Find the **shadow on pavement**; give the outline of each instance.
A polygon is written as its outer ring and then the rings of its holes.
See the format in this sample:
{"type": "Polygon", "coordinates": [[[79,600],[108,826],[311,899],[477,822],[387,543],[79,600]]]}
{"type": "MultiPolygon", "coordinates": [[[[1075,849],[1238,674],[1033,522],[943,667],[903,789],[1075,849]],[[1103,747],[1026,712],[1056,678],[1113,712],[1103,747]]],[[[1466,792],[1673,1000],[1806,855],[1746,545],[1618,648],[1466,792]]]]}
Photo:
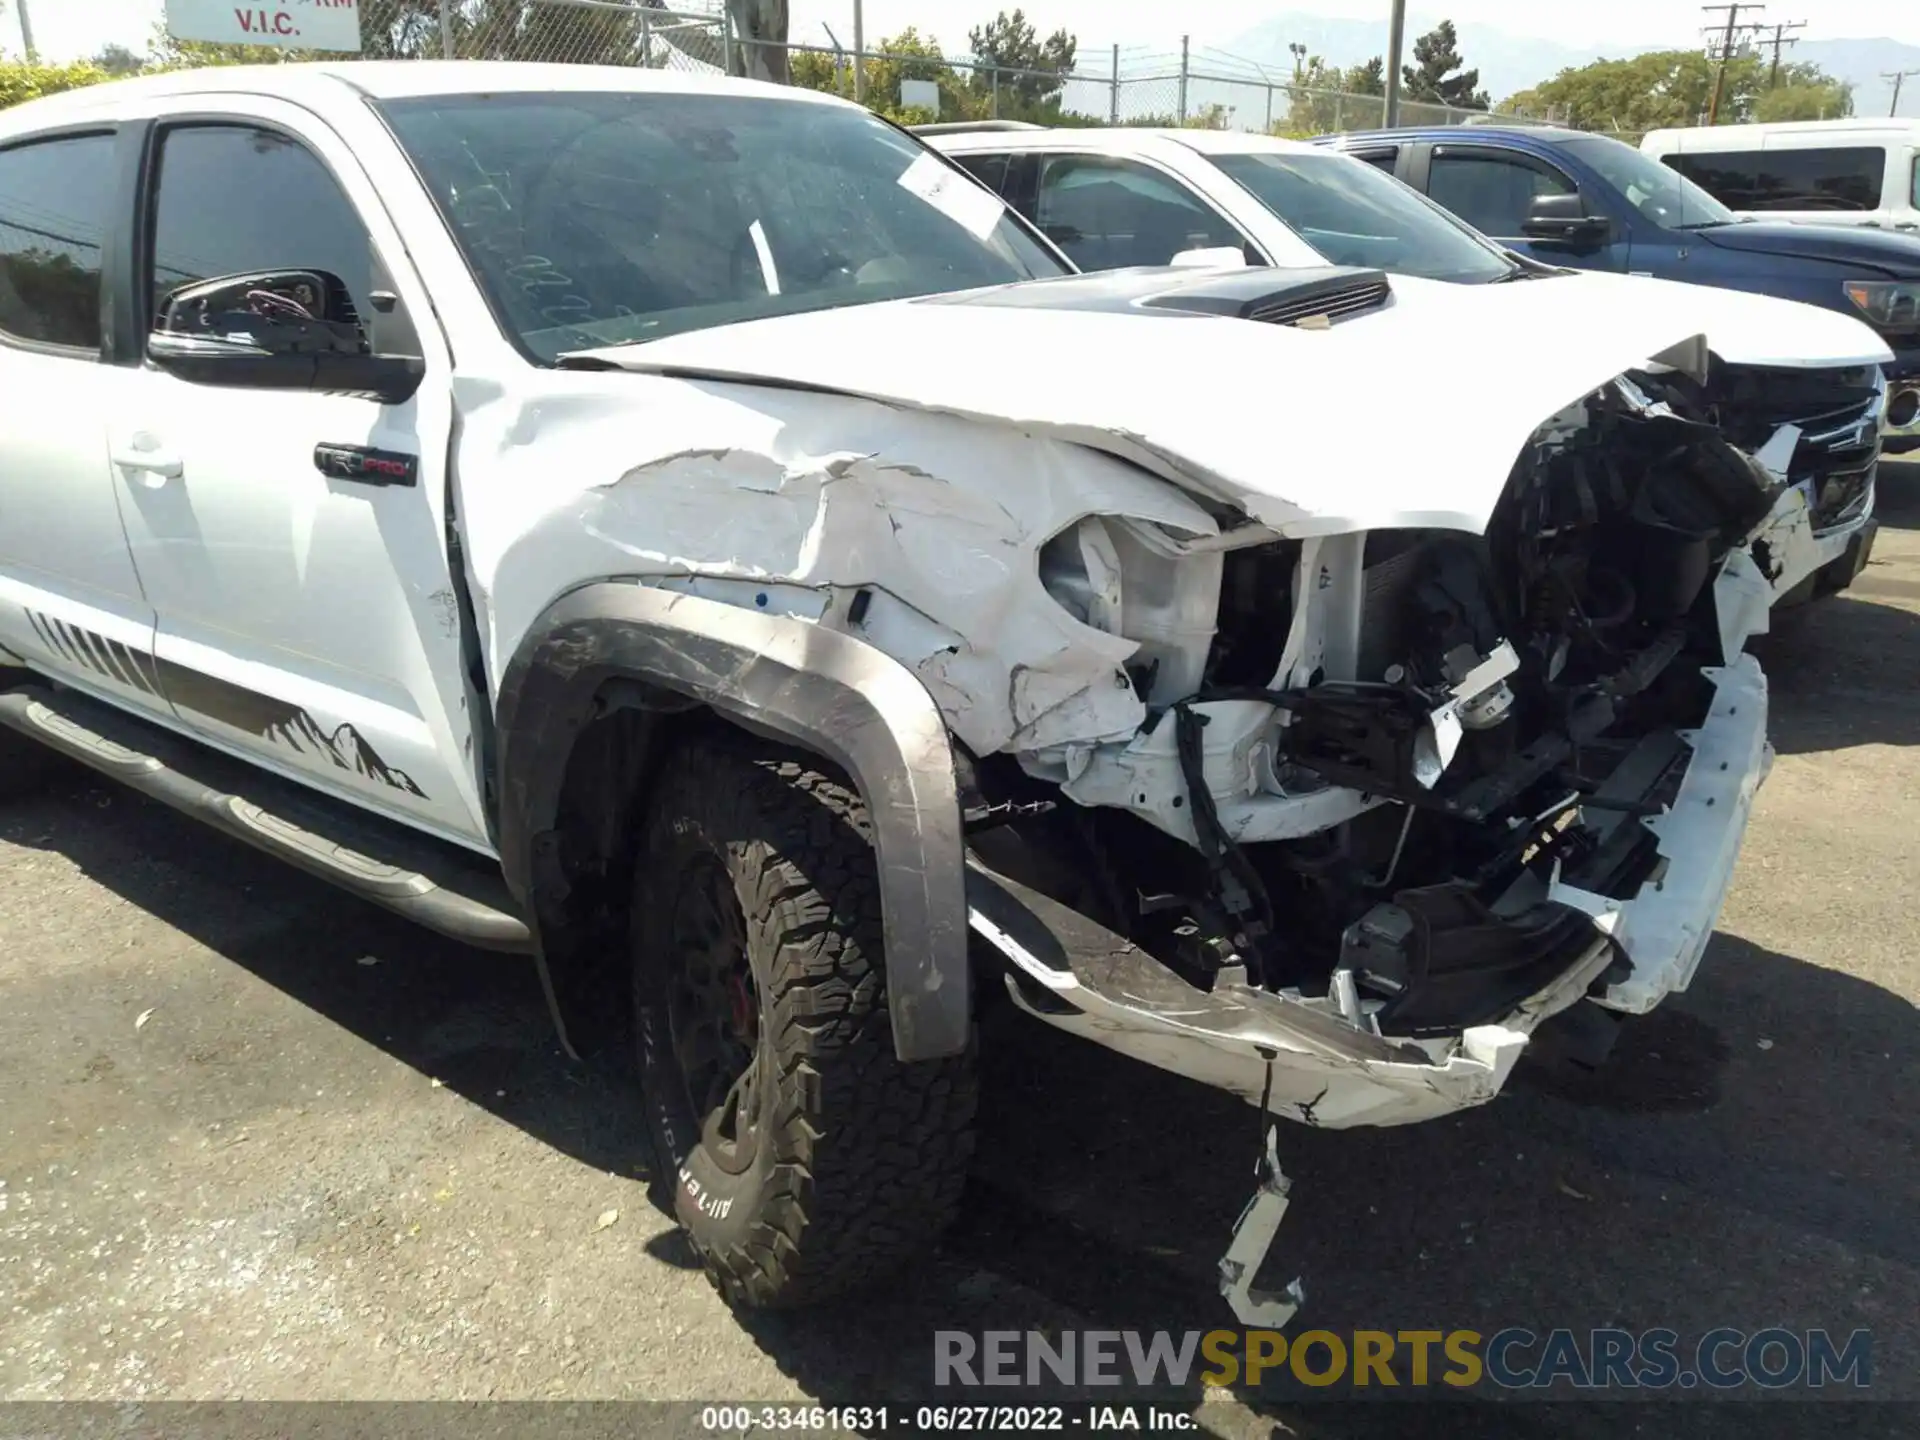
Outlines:
{"type": "Polygon", "coordinates": [[[1920,453],[1898,458],[1883,458],[1875,479],[1875,513],[1885,527],[1907,530],[1920,530],[1920,453]]]}
{"type": "MultiPolygon", "coordinates": [[[[1911,1390],[1919,1258],[1920,1130],[1907,1099],[1920,1090],[1914,1006],[1878,986],[1721,935],[1691,993],[1627,1028],[1608,1072],[1596,1078],[1524,1071],[1492,1106],[1412,1129],[1330,1132],[1282,1126],[1281,1158],[1296,1188],[1264,1280],[1303,1276],[1309,1303],[1294,1327],[1333,1330],[1669,1327],[1692,1339],[1717,1326],[1874,1329],[1883,1385],[1911,1390]]],[[[984,1018],[980,1155],[963,1218],[940,1254],[887,1289],[822,1311],[744,1317],[741,1324],[807,1390],[827,1404],[1036,1399],[1032,1391],[959,1394],[930,1387],[935,1330],[1080,1326],[1202,1332],[1231,1325],[1213,1269],[1250,1186],[1259,1125],[1248,1106],[993,1008],[984,1018]]],[[[82,810],[51,841],[91,876],[323,1016],[552,1146],[595,1167],[633,1173],[644,1145],[623,1057],[570,1066],[554,1045],[530,965],[448,945],[142,801],[95,811],[81,792],[82,810]]],[[[1794,1417],[1836,1434],[1831,1406],[1771,1406],[1759,1431],[1744,1407],[1557,1404],[1438,1409],[1342,1405],[1285,1377],[1239,1393],[1253,1410],[1302,1436],[1443,1435],[1475,1435],[1804,1433],[1772,1426],[1794,1417]]],[[[1193,1379],[1176,1391],[1082,1393],[1082,1399],[1197,1405],[1203,1388],[1193,1379]]],[[[665,1238],[649,1248],[662,1265],[692,1266],[686,1245],[665,1238]]],[[[40,822],[8,816],[0,834],[29,845],[40,822]]],[[[1848,1407],[1849,1421],[1877,1421],[1892,1411],[1848,1407]]]]}

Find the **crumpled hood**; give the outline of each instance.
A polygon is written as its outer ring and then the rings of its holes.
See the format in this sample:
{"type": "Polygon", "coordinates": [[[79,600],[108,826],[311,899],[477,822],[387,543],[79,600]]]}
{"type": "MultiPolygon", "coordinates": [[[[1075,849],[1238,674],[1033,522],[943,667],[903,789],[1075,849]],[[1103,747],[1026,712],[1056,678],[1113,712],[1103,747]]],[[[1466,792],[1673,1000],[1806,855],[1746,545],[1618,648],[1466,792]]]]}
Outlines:
{"type": "MultiPolygon", "coordinates": [[[[1090,276],[770,318],[582,353],[576,360],[633,370],[816,389],[969,418],[1081,444],[1120,456],[1195,492],[1227,501],[1269,526],[1295,536],[1397,526],[1483,530],[1524,447],[1543,421],[1617,375],[1663,355],[1678,364],[1727,320],[1729,293],[1691,286],[1547,280],[1473,288],[1394,277],[1394,303],[1319,331],[1178,311],[1088,305],[1090,276]]],[[[1878,360],[1888,352],[1862,325],[1871,354],[1830,354],[1829,364],[1878,360]]],[[[1846,320],[1811,307],[1774,302],[1810,318],[1846,320]]],[[[1191,281],[1190,272],[1167,272],[1169,286],[1191,281]]]]}

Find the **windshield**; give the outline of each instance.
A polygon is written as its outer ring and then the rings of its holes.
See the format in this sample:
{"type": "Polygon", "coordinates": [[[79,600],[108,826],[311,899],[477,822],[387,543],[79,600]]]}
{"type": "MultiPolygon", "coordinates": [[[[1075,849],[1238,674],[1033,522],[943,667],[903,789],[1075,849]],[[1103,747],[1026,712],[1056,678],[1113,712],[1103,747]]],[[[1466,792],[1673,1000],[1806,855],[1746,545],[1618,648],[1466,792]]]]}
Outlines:
{"type": "Polygon", "coordinates": [[[1444,281],[1483,282],[1509,277],[1517,267],[1493,245],[1394,178],[1363,161],[1336,154],[1277,152],[1213,154],[1212,161],[1331,263],[1369,267],[1444,281]]]}
{"type": "Polygon", "coordinates": [[[1739,222],[1739,217],[1697,184],[1644,153],[1621,142],[1602,136],[1584,136],[1560,142],[1569,153],[1584,161],[1624,195],[1641,215],[1660,226],[1678,229],[1696,229],[1739,222]]]}
{"type": "Polygon", "coordinates": [[[525,352],[543,364],[570,350],[636,342],[743,320],[1056,276],[1067,272],[989,193],[910,138],[861,110],[811,102],[729,94],[544,93],[440,96],[389,102],[379,107],[437,202],[503,326],[525,352]]]}

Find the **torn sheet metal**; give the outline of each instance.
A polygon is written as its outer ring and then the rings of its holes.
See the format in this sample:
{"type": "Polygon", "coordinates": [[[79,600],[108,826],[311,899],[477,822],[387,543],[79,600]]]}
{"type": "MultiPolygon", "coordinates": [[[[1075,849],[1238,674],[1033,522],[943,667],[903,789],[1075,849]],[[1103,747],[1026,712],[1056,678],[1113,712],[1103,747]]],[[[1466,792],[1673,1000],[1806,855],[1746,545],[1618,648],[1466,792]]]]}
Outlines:
{"type": "Polygon", "coordinates": [[[1037,1006],[1011,977],[1006,988],[1017,1006],[1044,1022],[1136,1059],[1235,1095],[1298,1123],[1329,1129],[1418,1123],[1487,1102],[1499,1093],[1538,1023],[1577,1001],[1610,960],[1610,951],[1597,936],[1591,952],[1522,1004],[1503,1023],[1470,1027],[1456,1037],[1417,1041],[1386,1039],[1348,1024],[1330,1003],[1228,982],[1202,992],[1143,950],[1066,907],[970,860],[969,921],[975,933],[1006,957],[1025,982],[1045,989],[1054,1003],[1037,1006]]]}
{"type": "Polygon", "coordinates": [[[1871,511],[1870,507],[1855,520],[1825,533],[1816,533],[1811,507],[1811,481],[1784,489],[1772,510],[1752,536],[1748,548],[1765,579],[1771,600],[1787,594],[1822,568],[1844,555],[1854,534],[1860,530],[1871,511]]]}
{"type": "Polygon", "coordinates": [[[670,585],[724,586],[733,603],[800,614],[809,608],[906,663],[933,694],[956,735],[978,753],[1130,739],[1146,715],[1123,667],[1144,645],[1153,646],[1159,672],[1198,679],[1218,602],[1219,556],[1177,557],[1181,543],[1218,536],[1218,522],[1185,494],[1109,457],[1055,440],[833,396],[577,372],[546,377],[551,392],[508,401],[474,385],[465,398],[466,548],[486,626],[491,674],[542,608],[584,577],[615,575],[670,585]],[[1046,541],[1094,513],[1106,517],[1113,554],[1154,581],[1121,601],[1130,638],[1076,618],[1045,590],[1035,557],[1046,541]],[[793,590],[818,593],[818,607],[796,604],[793,590]],[[856,454],[843,447],[851,434],[869,448],[856,454]]]}
{"type": "Polygon", "coordinates": [[[1267,1126],[1258,1185],[1235,1224],[1229,1248],[1218,1263],[1221,1292],[1241,1323],[1250,1327],[1282,1329],[1306,1301],[1301,1281],[1295,1277],[1280,1293],[1255,1290],[1252,1285],[1269,1252],[1288,1207],[1290,1182],[1278,1163],[1276,1126],[1267,1126]]]}
{"type": "Polygon", "coordinates": [[[1698,730],[1684,733],[1694,752],[1677,795],[1667,813],[1641,822],[1656,836],[1664,870],[1627,903],[1555,883],[1548,897],[1610,921],[1610,933],[1632,965],[1631,974],[1596,998],[1603,1007],[1644,1014],[1671,993],[1687,989],[1709,941],[1729,886],[1755,794],[1770,770],[1773,754],[1766,737],[1768,697],[1765,675],[1752,655],[1742,655],[1729,665],[1704,672],[1716,688],[1709,715],[1698,730]]]}

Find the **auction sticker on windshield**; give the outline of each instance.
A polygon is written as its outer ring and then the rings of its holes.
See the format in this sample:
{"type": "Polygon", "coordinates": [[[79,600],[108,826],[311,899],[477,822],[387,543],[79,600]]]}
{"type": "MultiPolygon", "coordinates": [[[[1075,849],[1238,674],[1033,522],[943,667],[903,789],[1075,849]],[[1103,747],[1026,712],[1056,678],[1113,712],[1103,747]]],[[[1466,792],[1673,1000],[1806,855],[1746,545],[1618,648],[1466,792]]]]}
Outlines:
{"type": "Polygon", "coordinates": [[[936,208],[981,240],[986,240],[1002,217],[1004,207],[998,198],[957,171],[947,166],[929,152],[919,156],[900,177],[898,183],[936,208]]]}
{"type": "Polygon", "coordinates": [[[357,53],[361,50],[359,0],[165,0],[167,33],[180,40],[277,46],[296,49],[357,53]]]}

